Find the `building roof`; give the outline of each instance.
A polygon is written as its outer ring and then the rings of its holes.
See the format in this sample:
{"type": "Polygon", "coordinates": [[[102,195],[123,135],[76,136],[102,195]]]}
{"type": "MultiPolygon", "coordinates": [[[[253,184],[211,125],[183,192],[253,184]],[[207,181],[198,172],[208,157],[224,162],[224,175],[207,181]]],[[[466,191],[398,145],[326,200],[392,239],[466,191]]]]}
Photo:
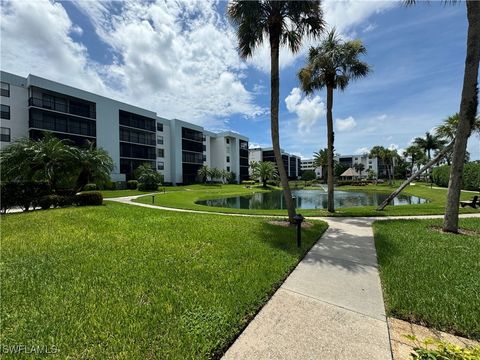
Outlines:
{"type": "Polygon", "coordinates": [[[349,167],[346,171],[341,174],[341,177],[358,177],[359,175],[354,169],[350,168],[349,167]]]}

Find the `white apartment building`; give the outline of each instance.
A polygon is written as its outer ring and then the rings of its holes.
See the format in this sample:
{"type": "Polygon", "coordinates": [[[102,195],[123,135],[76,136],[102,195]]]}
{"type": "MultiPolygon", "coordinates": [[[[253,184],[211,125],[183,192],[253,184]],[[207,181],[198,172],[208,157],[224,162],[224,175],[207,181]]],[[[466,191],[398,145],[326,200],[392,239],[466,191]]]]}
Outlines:
{"type": "Polygon", "coordinates": [[[305,171],[314,171],[317,179],[322,178],[322,167],[316,167],[315,164],[315,160],[313,159],[301,159],[301,171],[300,175],[305,171]]]}
{"type": "Polygon", "coordinates": [[[132,178],[134,170],[141,164],[149,163],[164,175],[165,183],[177,184],[194,182],[199,168],[204,164],[234,172],[236,182],[248,178],[248,138],[233,132],[213,133],[200,126],[176,119],[166,119],[159,116],[154,112],[33,75],[24,77],[0,71],[1,89],[0,148],[4,148],[17,139],[27,137],[35,139],[42,138],[47,131],[62,139],[68,139],[78,146],[84,146],[87,139],[108,152],[114,161],[115,168],[111,175],[112,181],[124,181],[132,178]]]}
{"type": "MultiPolygon", "coordinates": [[[[297,179],[300,177],[301,169],[301,161],[300,157],[286,152],[282,148],[281,150],[283,163],[289,179],[297,179]]],[[[256,162],[263,161],[268,161],[272,162],[276,164],[276,162],[272,147],[268,148],[255,148],[249,149],[249,162],[256,161],[256,162]]]]}
{"type": "Polygon", "coordinates": [[[339,155],[334,157],[335,161],[347,165],[352,168],[354,168],[356,164],[363,164],[364,169],[362,170],[361,175],[363,177],[367,175],[367,170],[374,170],[375,174],[379,174],[378,169],[379,171],[379,163],[378,158],[371,158],[367,153],[362,155],[339,155]]]}

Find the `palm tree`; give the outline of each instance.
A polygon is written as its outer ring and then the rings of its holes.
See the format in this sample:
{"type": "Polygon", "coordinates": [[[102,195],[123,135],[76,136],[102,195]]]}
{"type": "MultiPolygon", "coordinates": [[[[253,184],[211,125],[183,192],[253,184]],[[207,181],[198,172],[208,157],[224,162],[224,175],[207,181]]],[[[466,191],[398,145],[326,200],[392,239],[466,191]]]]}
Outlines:
{"type": "Polygon", "coordinates": [[[47,133],[42,139],[38,140],[24,139],[20,139],[1,151],[1,160],[2,180],[37,181],[35,180],[47,181],[52,189],[57,189],[60,181],[65,178],[72,175],[72,169],[75,165],[75,148],[69,145],[67,140],[61,140],[52,135],[47,133]]]}
{"type": "Polygon", "coordinates": [[[376,157],[382,160],[382,162],[385,167],[387,175],[389,182],[389,184],[392,184],[392,178],[393,168],[392,170],[394,159],[396,152],[388,149],[382,146],[374,146],[370,151],[369,157],[374,158],[376,157]]]}
{"type": "MultiPolygon", "coordinates": [[[[478,105],[478,75],[480,59],[480,1],[466,1],[467,17],[468,22],[467,39],[467,46],[464,75],[459,114],[459,120],[454,140],[452,161],[444,220],[443,231],[449,232],[458,233],[458,224],[459,204],[462,181],[463,168],[468,139],[474,126],[478,105]]],[[[415,4],[416,0],[406,0],[407,5],[415,4]]],[[[453,0],[447,2],[456,3],[453,0]]]]}
{"type": "Polygon", "coordinates": [[[216,179],[220,179],[222,175],[220,170],[217,168],[210,168],[209,171],[209,176],[212,182],[216,179]]]}
{"type": "Polygon", "coordinates": [[[429,132],[426,132],[425,136],[424,138],[420,137],[415,138],[414,140],[414,144],[420,148],[425,152],[427,156],[429,161],[431,160],[431,151],[434,150],[439,150],[446,145],[445,144],[447,143],[435,135],[433,135],[429,132]]]}
{"type": "Polygon", "coordinates": [[[362,172],[365,168],[365,165],[362,163],[355,163],[353,167],[354,167],[354,169],[358,172],[360,177],[361,177],[362,172]]]}
{"type": "MultiPolygon", "coordinates": [[[[440,138],[449,142],[454,140],[460,119],[459,113],[450,116],[444,120],[444,122],[435,129],[435,134],[440,138]]],[[[476,117],[475,121],[472,128],[472,133],[480,134],[480,117],[476,117]]]]}
{"type": "Polygon", "coordinates": [[[332,113],[333,103],[333,91],[336,89],[344,90],[348,85],[350,81],[356,79],[366,76],[370,70],[368,65],[360,60],[359,56],[366,53],[366,49],[360,40],[345,41],[340,38],[333,29],[318,47],[312,47],[310,49],[306,66],[299,71],[299,76],[301,88],[307,95],[326,87],[327,91],[327,148],[328,160],[327,173],[328,193],[327,210],[334,213],[334,192],[333,194],[334,171],[333,167],[334,147],[333,117],[332,113]]]}
{"type": "Polygon", "coordinates": [[[316,38],[324,29],[323,15],[319,0],[303,1],[246,1],[236,0],[229,3],[227,12],[231,20],[237,27],[237,34],[240,57],[245,58],[251,57],[255,48],[262,44],[264,40],[268,39],[270,47],[271,73],[271,133],[273,149],[284,193],[285,201],[290,222],[294,222],[295,208],[288,182],[287,174],[283,164],[280,148],[278,115],[279,109],[279,51],[281,45],[287,45],[292,52],[298,52],[301,46],[302,39],[306,34],[316,38]]]}
{"type": "Polygon", "coordinates": [[[408,147],[407,147],[403,153],[403,155],[405,159],[410,158],[410,174],[413,174],[413,169],[415,165],[415,164],[419,164],[419,162],[423,162],[423,157],[424,159],[425,155],[422,149],[421,149],[416,145],[412,145],[408,147]]]}
{"type": "Polygon", "coordinates": [[[208,178],[210,174],[210,168],[206,165],[204,165],[200,167],[197,172],[198,176],[201,178],[204,183],[206,183],[208,178]]]}
{"type": "Polygon", "coordinates": [[[274,180],[278,178],[277,168],[273,162],[265,161],[258,162],[250,162],[251,172],[251,177],[255,179],[260,179],[264,188],[267,188],[267,180],[274,180]]]}
{"type": "Polygon", "coordinates": [[[223,183],[228,183],[232,177],[232,176],[231,172],[227,171],[226,169],[222,169],[221,171],[220,169],[221,178],[223,183]]]}
{"type": "Polygon", "coordinates": [[[76,165],[79,167],[79,173],[76,182],[76,190],[79,191],[88,183],[92,181],[108,181],[110,178],[110,174],[114,168],[114,163],[107,151],[101,148],[96,148],[93,142],[87,141],[87,148],[75,148],[74,152],[76,165]]]}

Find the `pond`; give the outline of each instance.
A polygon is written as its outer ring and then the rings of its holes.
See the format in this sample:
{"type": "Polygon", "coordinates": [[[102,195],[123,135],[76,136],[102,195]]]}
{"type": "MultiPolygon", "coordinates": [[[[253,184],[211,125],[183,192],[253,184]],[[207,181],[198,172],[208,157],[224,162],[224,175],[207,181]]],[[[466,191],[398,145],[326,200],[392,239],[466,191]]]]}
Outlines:
{"type": "MultiPolygon", "coordinates": [[[[271,191],[273,192],[257,193],[247,196],[240,196],[207,200],[201,200],[196,202],[197,204],[216,207],[247,209],[285,209],[284,200],[282,191],[271,191]]],[[[335,190],[334,195],[335,208],[345,208],[359,206],[378,206],[387,198],[388,194],[372,192],[352,191],[347,191],[335,190]]],[[[327,192],[320,190],[292,190],[292,194],[297,208],[302,209],[327,209],[327,192]]],[[[399,205],[422,204],[427,202],[427,200],[419,197],[399,194],[390,205],[399,205]]]]}

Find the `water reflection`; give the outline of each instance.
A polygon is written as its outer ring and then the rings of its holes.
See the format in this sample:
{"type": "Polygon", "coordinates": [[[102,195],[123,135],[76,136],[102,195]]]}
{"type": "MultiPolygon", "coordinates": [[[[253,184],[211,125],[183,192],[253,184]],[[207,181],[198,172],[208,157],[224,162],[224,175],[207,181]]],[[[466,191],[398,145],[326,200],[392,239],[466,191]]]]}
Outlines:
{"type": "MultiPolygon", "coordinates": [[[[265,193],[256,193],[250,196],[241,196],[199,201],[197,203],[203,205],[218,207],[246,209],[285,209],[282,190],[265,193]]],[[[335,190],[335,208],[343,208],[359,206],[377,206],[384,201],[389,194],[383,194],[377,193],[356,191],[358,192],[343,191],[335,190]]],[[[293,190],[292,193],[297,208],[304,209],[323,209],[327,208],[327,193],[319,190],[293,190]]],[[[399,205],[422,204],[427,202],[427,200],[419,197],[406,195],[401,194],[394,199],[392,205],[399,205]]]]}

